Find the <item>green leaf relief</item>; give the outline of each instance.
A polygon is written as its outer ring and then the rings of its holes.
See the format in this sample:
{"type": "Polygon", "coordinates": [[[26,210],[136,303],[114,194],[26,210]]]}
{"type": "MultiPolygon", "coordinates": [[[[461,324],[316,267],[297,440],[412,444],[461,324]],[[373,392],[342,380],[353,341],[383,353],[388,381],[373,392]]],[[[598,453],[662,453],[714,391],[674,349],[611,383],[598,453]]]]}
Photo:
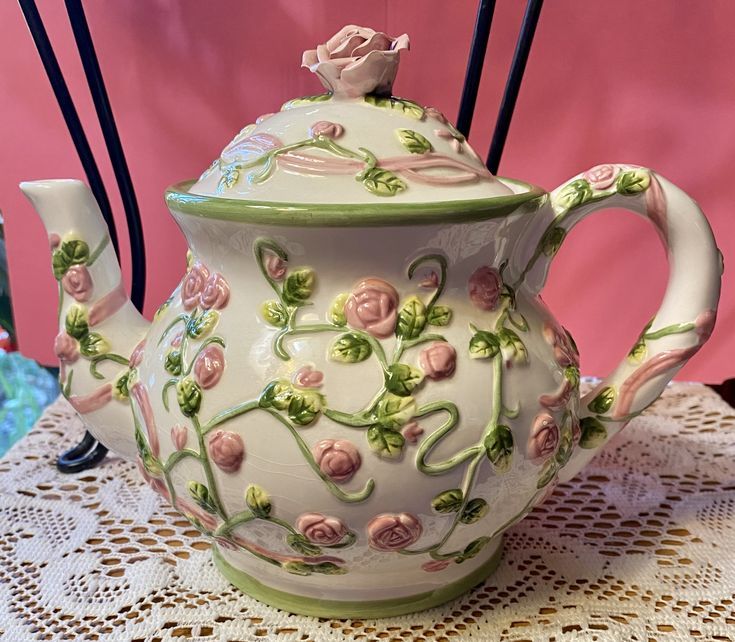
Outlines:
{"type": "Polygon", "coordinates": [[[435,305],[430,309],[428,316],[428,323],[433,326],[444,326],[448,325],[452,317],[452,311],[448,306],[440,305],[435,305]]]}
{"type": "Polygon", "coordinates": [[[584,204],[590,200],[593,195],[593,191],[588,181],[584,179],[577,179],[570,182],[561,189],[553,198],[554,204],[558,209],[565,210],[569,210],[584,204]]]}
{"type": "Polygon", "coordinates": [[[129,387],[130,371],[128,369],[116,379],[113,385],[113,396],[120,401],[126,401],[129,397],[129,387]]]}
{"type": "Polygon", "coordinates": [[[61,280],[70,266],[64,254],[59,249],[52,252],[52,268],[54,276],[56,280],[61,280]]]}
{"type": "Polygon", "coordinates": [[[340,336],[331,344],[329,355],[332,360],[344,363],[357,363],[365,360],[372,354],[372,349],[367,339],[359,334],[350,332],[340,336]]]}
{"type": "Polygon", "coordinates": [[[245,494],[245,501],[248,508],[252,511],[254,515],[260,518],[266,518],[271,514],[272,508],[272,504],[269,496],[263,488],[255,484],[250,484],[247,488],[245,494]]]}
{"type": "Polygon", "coordinates": [[[605,414],[612,406],[616,396],[615,388],[611,386],[607,386],[600,391],[596,396],[588,405],[588,409],[595,414],[605,414]]]}
{"type": "Polygon", "coordinates": [[[289,100],[282,105],[281,111],[285,111],[293,108],[307,106],[315,103],[319,103],[331,100],[333,94],[329,93],[301,97],[289,100]]]}
{"type": "Polygon", "coordinates": [[[487,359],[492,358],[498,354],[500,350],[500,342],[497,336],[491,332],[487,331],[477,331],[471,338],[469,344],[469,350],[470,358],[475,359],[487,359]]]}
{"type": "Polygon", "coordinates": [[[210,309],[197,316],[193,314],[186,324],[186,329],[188,336],[194,339],[199,339],[204,337],[212,331],[216,325],[219,319],[219,313],[215,310],[210,309]]]}
{"type": "Polygon", "coordinates": [[[323,396],[316,391],[305,391],[292,392],[288,406],[288,416],[294,423],[303,426],[311,424],[320,412],[323,406],[323,396]]]}
{"type": "Polygon", "coordinates": [[[560,443],[554,458],[559,467],[562,467],[566,465],[571,457],[574,449],[573,433],[572,428],[572,418],[568,415],[560,431],[560,443]]]}
{"type": "Polygon", "coordinates": [[[597,419],[593,417],[583,417],[580,422],[581,436],[579,446],[585,449],[592,449],[600,446],[607,440],[607,431],[604,425],[597,419]]]}
{"type": "Polygon", "coordinates": [[[486,545],[491,541],[491,537],[483,536],[469,543],[465,548],[461,555],[456,560],[458,563],[474,557],[479,554],[486,545]]]}
{"type": "Polygon", "coordinates": [[[525,345],[516,332],[507,328],[503,328],[498,333],[498,339],[500,343],[501,351],[505,360],[515,363],[524,364],[528,362],[528,353],[525,345]]]}
{"type": "Polygon", "coordinates": [[[399,311],[396,329],[396,335],[405,339],[412,339],[418,337],[424,328],[427,320],[426,312],[426,308],[423,302],[417,296],[411,296],[405,302],[399,311]]]}
{"type": "Polygon", "coordinates": [[[485,438],[483,443],[487,457],[499,473],[506,473],[511,467],[513,450],[514,446],[512,433],[509,427],[504,425],[498,425],[491,430],[485,438]]]}
{"type": "Polygon", "coordinates": [[[282,562],[282,569],[292,574],[302,576],[307,576],[312,574],[312,566],[304,562],[295,561],[282,562]]]}
{"type": "Polygon", "coordinates": [[[370,449],[379,456],[385,458],[398,458],[402,453],[405,442],[405,439],[401,433],[393,429],[377,424],[368,428],[367,435],[367,439],[370,449]]]}
{"type": "Polygon", "coordinates": [[[287,380],[276,380],[268,384],[261,394],[259,400],[259,407],[266,408],[272,407],[282,411],[288,409],[292,397],[294,393],[292,386],[287,380]]]}
{"type": "Polygon", "coordinates": [[[543,488],[549,484],[555,477],[557,473],[557,467],[554,459],[547,461],[542,470],[537,483],[537,489],[543,488]]]}
{"type": "Polygon", "coordinates": [[[424,136],[413,130],[409,129],[399,128],[396,133],[401,143],[410,153],[417,154],[423,154],[432,150],[432,145],[424,136]]]}
{"type": "Polygon", "coordinates": [[[342,326],[346,325],[346,317],[344,312],[344,308],[349,295],[348,293],[341,293],[335,298],[330,307],[328,314],[329,321],[335,325],[342,326]]]}
{"type": "Polygon", "coordinates": [[[190,417],[196,414],[199,410],[201,404],[202,396],[201,388],[193,379],[186,377],[176,383],[176,390],[177,402],[181,411],[186,417],[190,417]]]}
{"type": "Polygon", "coordinates": [[[69,268],[73,265],[86,264],[89,259],[90,253],[88,244],[83,240],[71,239],[63,242],[60,247],[53,252],[52,257],[52,264],[54,275],[57,280],[61,279],[69,268]]]}
{"type": "Polygon", "coordinates": [[[280,328],[286,326],[288,319],[288,313],[279,301],[269,300],[263,303],[261,307],[261,314],[264,320],[270,325],[280,328]]]}
{"type": "Polygon", "coordinates": [[[439,513],[445,514],[454,513],[460,510],[463,500],[463,493],[461,489],[457,488],[444,491],[435,496],[431,502],[432,509],[439,513]]]}
{"type": "Polygon", "coordinates": [[[286,541],[289,546],[295,551],[302,555],[312,557],[321,554],[322,550],[318,545],[314,544],[301,534],[297,533],[292,533],[287,536],[286,541]]]}
{"type": "Polygon", "coordinates": [[[390,365],[386,374],[385,385],[388,391],[399,396],[408,396],[423,380],[424,376],[422,372],[416,368],[400,363],[390,365]]]}
{"type": "Polygon", "coordinates": [[[376,410],[377,421],[383,426],[392,429],[398,429],[410,421],[416,410],[416,400],[412,397],[403,397],[388,392],[380,401],[376,410]]]}
{"type": "Polygon", "coordinates": [[[564,376],[566,380],[570,383],[573,389],[578,390],[580,382],[580,374],[579,369],[575,366],[569,366],[564,369],[564,376]]]}
{"type": "Polygon", "coordinates": [[[179,376],[182,371],[182,356],[180,350],[176,349],[171,349],[166,354],[164,362],[164,369],[173,376],[179,376]]]}
{"type": "Polygon", "coordinates": [[[645,340],[641,338],[634,345],[631,349],[627,356],[628,361],[634,364],[638,364],[642,362],[645,358],[647,354],[647,348],[645,340]]]}
{"type": "Polygon", "coordinates": [[[156,321],[164,314],[170,305],[173,299],[173,294],[158,307],[154,314],[153,320],[156,321]]]}
{"type": "Polygon", "coordinates": [[[391,171],[375,167],[361,174],[359,179],[367,190],[379,196],[393,196],[397,193],[407,189],[406,183],[391,171]]]}
{"type": "Polygon", "coordinates": [[[99,333],[91,332],[81,338],[80,343],[80,352],[84,357],[91,358],[107,353],[111,349],[109,344],[99,333]]]}
{"type": "Polygon", "coordinates": [[[73,304],[69,309],[65,318],[65,329],[68,334],[77,340],[81,340],[89,331],[86,311],[81,307],[73,304]]]}
{"type": "Polygon", "coordinates": [[[619,174],[616,180],[616,190],[623,195],[634,195],[642,192],[649,188],[651,178],[649,172],[641,168],[623,172],[619,174]]]}
{"type": "Polygon", "coordinates": [[[283,286],[283,296],[285,301],[293,305],[298,305],[307,301],[312,294],[315,286],[315,273],[310,268],[299,268],[290,272],[283,286]]]}
{"type": "Polygon", "coordinates": [[[373,95],[364,96],[364,102],[373,106],[385,109],[394,110],[406,116],[419,120],[423,120],[425,113],[423,108],[415,102],[405,99],[394,97],[388,97],[373,95]]]}
{"type": "Polygon", "coordinates": [[[561,226],[554,226],[548,229],[541,240],[541,248],[543,253],[548,257],[552,257],[557,253],[561,246],[566,235],[566,231],[561,226]]]}
{"type": "Polygon", "coordinates": [[[205,485],[199,482],[193,481],[189,481],[187,484],[187,489],[190,495],[198,506],[210,513],[214,514],[216,510],[215,506],[211,497],[209,491],[205,485]]]}
{"type": "Polygon", "coordinates": [[[311,571],[318,574],[333,575],[341,575],[347,573],[347,569],[339,566],[332,562],[323,562],[311,565],[311,571]]]}
{"type": "Polygon", "coordinates": [[[232,165],[225,167],[218,182],[217,191],[221,192],[226,189],[229,189],[235,186],[239,180],[241,173],[239,168],[235,165],[232,165]]]}
{"type": "Polygon", "coordinates": [[[462,512],[460,519],[460,522],[464,524],[472,524],[483,518],[489,510],[489,506],[485,500],[480,498],[476,498],[469,501],[462,512]]]}

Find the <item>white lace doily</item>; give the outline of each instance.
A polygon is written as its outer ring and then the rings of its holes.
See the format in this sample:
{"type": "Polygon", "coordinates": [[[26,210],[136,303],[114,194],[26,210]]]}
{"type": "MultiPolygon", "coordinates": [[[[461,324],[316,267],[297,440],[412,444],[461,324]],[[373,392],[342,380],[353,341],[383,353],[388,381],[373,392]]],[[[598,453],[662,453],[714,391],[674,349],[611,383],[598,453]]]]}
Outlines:
{"type": "Polygon", "coordinates": [[[55,455],[81,437],[82,425],[62,399],[49,408],[31,434],[0,460],[0,640],[10,642],[45,640],[88,640],[138,642],[198,640],[224,642],[267,640],[286,642],[367,640],[486,641],[617,641],[660,642],[702,640],[735,641],[735,411],[710,390],[698,384],[674,384],[646,414],[633,421],[577,478],[558,487],[550,499],[507,533],[504,556],[498,571],[485,583],[446,607],[391,619],[330,621],[291,615],[260,604],[229,585],[212,566],[207,542],[143,483],[133,465],[111,457],[94,470],[65,477],[53,465],[55,455]]]}

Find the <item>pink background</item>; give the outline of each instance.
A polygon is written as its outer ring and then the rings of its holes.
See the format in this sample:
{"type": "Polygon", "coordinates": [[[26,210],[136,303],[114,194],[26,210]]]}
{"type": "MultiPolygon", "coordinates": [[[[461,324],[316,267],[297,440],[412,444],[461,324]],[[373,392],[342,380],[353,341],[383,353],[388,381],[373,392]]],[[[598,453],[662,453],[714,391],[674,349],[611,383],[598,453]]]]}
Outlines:
{"type": "MultiPolygon", "coordinates": [[[[456,115],[476,7],[475,0],[371,0],[365,3],[330,0],[270,0],[266,2],[176,0],[84,3],[140,202],[150,263],[146,314],[169,295],[182,274],[185,244],[162,201],[165,186],[200,173],[242,126],[293,97],[321,91],[315,77],[299,67],[301,51],[324,40],[347,22],[363,24],[395,34],[409,32],[413,51],[404,55],[395,93],[456,115]]],[[[545,5],[499,174],[524,179],[551,189],[577,172],[602,162],[631,162],[655,168],[695,197],[708,215],[728,264],[735,254],[732,195],[735,154],[734,3],[729,0],[674,2],[667,0],[596,2],[554,0],[545,5]]],[[[17,4],[3,1],[0,5],[0,208],[5,214],[12,288],[21,349],[28,355],[51,364],[56,300],[44,231],[16,186],[21,179],[84,176],[17,4]]],[[[556,260],[543,297],[581,345],[583,372],[602,375],[614,366],[656,308],[666,282],[665,256],[652,229],[634,216],[609,211],[587,220],[568,238],[556,260]]],[[[499,1],[471,141],[485,155],[525,2],[499,1]]],[[[107,184],[119,224],[124,226],[124,216],[61,0],[38,2],[107,184]]],[[[716,382],[735,375],[733,325],[735,321],[735,291],[725,282],[718,326],[710,342],[678,378],[716,382]]],[[[122,268],[129,279],[127,246],[122,268]]]]}

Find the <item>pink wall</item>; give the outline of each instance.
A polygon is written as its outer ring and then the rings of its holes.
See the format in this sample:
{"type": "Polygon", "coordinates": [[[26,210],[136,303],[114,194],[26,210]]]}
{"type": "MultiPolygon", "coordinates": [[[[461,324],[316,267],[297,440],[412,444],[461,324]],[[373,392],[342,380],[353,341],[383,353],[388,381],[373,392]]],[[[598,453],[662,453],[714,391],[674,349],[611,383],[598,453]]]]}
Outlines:
{"type": "MultiPolygon", "coordinates": [[[[141,206],[150,263],[148,314],[166,297],[180,277],[185,245],[162,202],[162,190],[170,183],[199,174],[240,127],[294,96],[316,93],[320,88],[311,74],[299,69],[301,51],[325,39],[345,23],[353,22],[411,36],[413,50],[404,57],[395,92],[455,115],[476,7],[475,0],[372,0],[360,3],[331,0],[271,0],[267,2],[172,0],[85,3],[141,206]]],[[[728,0],[689,2],[618,0],[613,3],[557,0],[546,2],[500,173],[552,188],[575,173],[601,162],[633,162],[655,168],[691,193],[709,216],[728,264],[735,257],[731,196],[735,149],[734,4],[728,0]]],[[[16,187],[21,179],[84,176],[16,3],[3,1],[0,5],[0,206],[6,217],[11,277],[22,351],[50,364],[56,300],[42,227],[16,187]]],[[[605,212],[578,226],[559,253],[544,297],[581,344],[583,372],[601,375],[614,365],[656,307],[666,280],[665,258],[653,231],[632,215],[605,212]]],[[[484,155],[525,3],[500,0],[471,140],[484,155]]],[[[106,157],[61,0],[47,0],[39,5],[98,158],[106,157]]],[[[734,374],[735,339],[729,330],[735,323],[735,291],[726,281],[718,327],[710,343],[678,377],[715,382],[734,374]]],[[[109,163],[100,161],[119,221],[123,221],[109,163]]]]}

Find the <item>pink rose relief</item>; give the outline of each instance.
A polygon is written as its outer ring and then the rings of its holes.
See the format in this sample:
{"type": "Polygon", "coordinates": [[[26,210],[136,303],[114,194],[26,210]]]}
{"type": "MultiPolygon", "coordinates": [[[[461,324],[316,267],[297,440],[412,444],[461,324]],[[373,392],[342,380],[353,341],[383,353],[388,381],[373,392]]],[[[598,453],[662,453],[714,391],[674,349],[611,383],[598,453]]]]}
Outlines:
{"type": "Polygon", "coordinates": [[[54,347],[54,351],[57,357],[62,363],[69,364],[76,362],[79,357],[78,342],[65,331],[61,331],[55,338],[54,347]]]}
{"type": "Polygon", "coordinates": [[[304,535],[310,542],[321,545],[328,546],[339,543],[347,534],[348,530],[344,523],[338,517],[327,516],[320,513],[304,513],[299,516],[295,523],[296,529],[304,535]]]}
{"type": "Polygon", "coordinates": [[[415,543],[420,537],[422,533],[422,525],[418,518],[409,513],[385,513],[376,516],[367,524],[368,542],[370,547],[376,550],[388,552],[401,550],[415,543]]]}
{"type": "Polygon", "coordinates": [[[322,386],[324,376],[322,372],[313,368],[312,366],[308,365],[302,367],[294,373],[293,382],[294,384],[302,388],[317,388],[322,386]]]}
{"type": "Polygon", "coordinates": [[[282,280],[286,276],[287,265],[285,261],[278,256],[272,253],[267,253],[264,262],[266,271],[270,278],[276,281],[282,280]]]}
{"type": "Polygon", "coordinates": [[[618,166],[609,164],[602,164],[592,168],[583,174],[583,176],[595,190],[603,190],[608,188],[612,185],[620,170],[618,166]]]}
{"type": "Polygon", "coordinates": [[[468,291],[471,302],[479,309],[485,311],[492,311],[497,307],[499,300],[502,287],[502,280],[497,269],[487,266],[480,266],[470,277],[468,283],[468,291]]]}
{"type": "Polygon", "coordinates": [[[348,324],[355,328],[364,330],[378,338],[386,338],[392,335],[395,329],[397,318],[398,294],[394,287],[382,279],[374,278],[367,278],[358,283],[346,301],[344,311],[348,324]]]}
{"type": "Polygon", "coordinates": [[[565,330],[550,323],[545,323],[543,329],[543,335],[548,344],[553,348],[554,357],[558,365],[562,367],[574,366],[579,367],[579,355],[577,351],[565,330]]]}
{"type": "Polygon", "coordinates": [[[210,275],[206,281],[200,296],[200,302],[203,309],[220,309],[225,308],[229,300],[230,292],[229,284],[221,274],[215,272],[210,275]]]}
{"type": "Polygon", "coordinates": [[[392,38],[383,33],[367,28],[349,24],[338,32],[324,44],[320,45],[315,49],[305,51],[302,58],[302,66],[307,67],[318,76],[324,87],[338,97],[354,98],[373,93],[390,96],[395,77],[397,73],[401,50],[410,48],[408,36],[404,34],[397,38],[392,38]]]}
{"type": "Polygon", "coordinates": [[[69,268],[62,278],[61,283],[65,292],[73,297],[76,301],[83,302],[88,301],[92,295],[93,285],[89,271],[85,265],[74,265],[69,268]]]}
{"type": "Polygon", "coordinates": [[[185,276],[181,288],[181,297],[184,308],[188,311],[194,309],[199,305],[202,291],[209,276],[209,270],[201,262],[195,262],[185,276]]]}
{"type": "Polygon", "coordinates": [[[559,444],[560,436],[559,429],[553,416],[547,413],[541,413],[535,417],[527,445],[527,457],[536,463],[541,463],[553,455],[559,444]]]}
{"type": "Polygon", "coordinates": [[[188,429],[184,426],[180,424],[175,424],[171,429],[171,439],[174,446],[177,450],[182,450],[186,445],[188,438],[188,429]]]}
{"type": "Polygon", "coordinates": [[[430,379],[436,381],[448,378],[452,376],[456,368],[456,350],[449,343],[442,341],[431,343],[431,344],[423,349],[419,356],[419,363],[426,376],[430,379]]]}
{"type": "Polygon", "coordinates": [[[227,473],[235,473],[240,469],[244,456],[245,452],[243,440],[239,434],[230,431],[220,430],[216,430],[209,440],[208,449],[213,462],[223,471],[227,473]]]}
{"type": "Polygon", "coordinates": [[[361,466],[361,458],[358,450],[351,442],[344,440],[325,439],[317,443],[312,450],[312,454],[322,473],[329,477],[333,482],[342,483],[349,481],[361,466]]]}
{"type": "Polygon", "coordinates": [[[141,363],[143,359],[146,342],[143,338],[135,347],[131,353],[129,360],[129,368],[134,368],[138,367],[141,363]]]}
{"type": "Polygon", "coordinates": [[[197,381],[202,388],[207,389],[211,388],[217,384],[221,378],[225,367],[225,358],[223,350],[219,345],[212,343],[203,349],[196,358],[194,365],[194,374],[197,381]]]}
{"type": "Polygon", "coordinates": [[[341,136],[344,130],[341,124],[328,121],[318,121],[311,126],[309,132],[311,137],[323,136],[331,139],[335,139],[341,136]]]}

